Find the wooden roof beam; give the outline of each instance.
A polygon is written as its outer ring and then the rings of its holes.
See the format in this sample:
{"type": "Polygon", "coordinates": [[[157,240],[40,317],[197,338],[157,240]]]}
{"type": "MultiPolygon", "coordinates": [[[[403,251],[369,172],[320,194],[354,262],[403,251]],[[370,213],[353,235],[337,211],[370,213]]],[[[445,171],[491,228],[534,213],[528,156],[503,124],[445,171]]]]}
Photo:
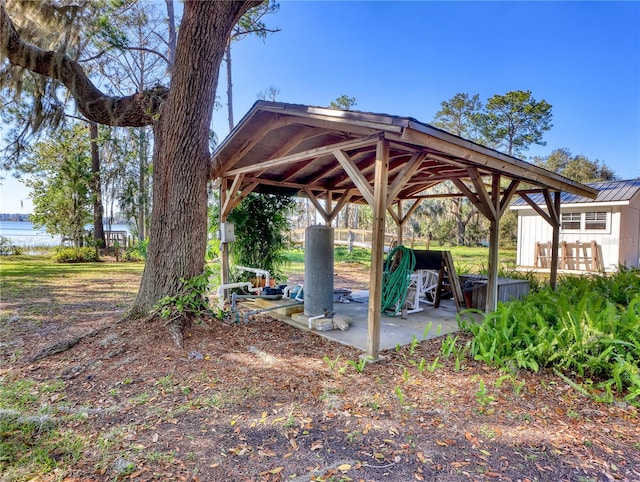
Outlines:
{"type": "Polygon", "coordinates": [[[477,207],[479,211],[483,213],[483,215],[489,219],[491,219],[491,211],[487,209],[486,204],[483,204],[474,192],[469,189],[466,185],[461,179],[453,179],[451,180],[458,188],[470,201],[473,205],[477,207]]]}
{"type": "Polygon", "coordinates": [[[341,150],[337,149],[333,153],[340,164],[347,173],[354,183],[363,197],[364,197],[369,205],[374,206],[374,193],[373,188],[369,182],[347,154],[341,150]]]}
{"type": "Polygon", "coordinates": [[[276,114],[275,113],[270,121],[265,122],[250,139],[245,142],[227,161],[225,165],[222,164],[218,156],[214,156],[211,163],[212,178],[218,177],[220,173],[227,171],[237,164],[242,158],[270,132],[273,130],[286,125],[286,121],[276,114]]]}
{"type": "MultiPolygon", "coordinates": [[[[221,217],[225,219],[235,207],[260,184],[257,182],[252,182],[244,187],[240,192],[236,194],[232,191],[225,201],[221,217]]],[[[234,182],[235,185],[235,179],[234,182]]]]}
{"type": "MultiPolygon", "coordinates": [[[[406,163],[402,158],[406,157],[406,153],[401,156],[398,156],[394,159],[390,159],[389,164],[389,178],[393,177],[394,173],[401,170],[406,163]]],[[[374,171],[373,173],[374,164],[369,164],[363,168],[361,171],[370,184],[373,180],[374,171]]],[[[345,173],[337,177],[340,181],[336,181],[332,186],[338,188],[344,187],[344,184],[350,181],[349,176],[345,173]]],[[[354,161],[358,166],[360,163],[364,164],[368,162],[368,160],[364,160],[360,162],[354,161]]]]}
{"type": "MultiPolygon", "coordinates": [[[[299,183],[287,181],[282,181],[273,179],[261,178],[249,175],[245,176],[245,182],[255,182],[262,185],[282,187],[302,191],[306,189],[310,189],[313,191],[322,192],[326,191],[326,187],[322,185],[312,185],[305,183],[299,183]]],[[[348,189],[343,189],[341,190],[332,190],[332,192],[344,192],[348,189]]]]}
{"type": "MultiPolygon", "coordinates": [[[[484,154],[481,150],[490,150],[481,146],[465,147],[455,143],[413,128],[406,128],[402,136],[405,141],[432,148],[449,153],[461,161],[467,160],[479,167],[483,166],[493,172],[500,173],[510,178],[518,178],[542,187],[550,187],[557,190],[570,192],[594,199],[598,191],[589,187],[580,185],[576,182],[564,179],[560,176],[514,158],[506,159],[506,155],[497,152],[493,155],[484,154]]],[[[459,139],[461,143],[465,142],[472,146],[472,142],[459,139]]],[[[448,136],[455,137],[442,132],[443,137],[448,136]]]]}
{"type": "Polygon", "coordinates": [[[532,200],[526,192],[518,192],[519,196],[523,199],[548,223],[553,227],[553,218],[548,214],[538,205],[532,200]]]}
{"type": "Polygon", "coordinates": [[[225,194],[225,200],[222,207],[221,212],[222,213],[221,217],[226,218],[232,210],[238,203],[234,203],[236,197],[236,193],[240,190],[240,187],[244,179],[244,175],[237,175],[234,179],[229,190],[225,194]]]}
{"type": "MultiPolygon", "coordinates": [[[[273,158],[279,158],[283,156],[287,155],[298,145],[302,142],[317,136],[309,136],[310,129],[304,128],[303,130],[294,136],[289,139],[273,153],[270,157],[273,158]]],[[[285,180],[291,176],[286,173],[280,177],[285,180]]],[[[290,171],[296,172],[297,170],[295,166],[290,167],[290,171]]]]}
{"type": "Polygon", "coordinates": [[[225,177],[232,177],[239,174],[247,174],[261,170],[313,159],[334,153],[335,151],[348,150],[371,145],[376,143],[378,136],[371,136],[361,139],[352,140],[324,146],[277,158],[273,158],[253,165],[231,170],[225,173],[225,177]]]}
{"type": "MultiPolygon", "coordinates": [[[[323,179],[330,179],[333,177],[338,180],[328,181],[325,183],[330,185],[330,190],[339,189],[344,189],[348,186],[339,186],[345,181],[350,180],[348,174],[345,173],[340,165],[332,154],[331,155],[333,162],[323,170],[316,173],[312,176],[307,178],[304,182],[314,184],[323,179]]],[[[359,162],[354,157],[359,157],[366,156],[370,151],[373,152],[375,146],[369,146],[363,150],[362,149],[351,155],[352,160],[357,164],[359,162]]]]}
{"type": "Polygon", "coordinates": [[[426,184],[431,184],[433,185],[448,181],[451,181],[455,178],[465,178],[467,177],[466,173],[454,176],[450,174],[446,174],[442,175],[438,174],[434,175],[434,174],[429,175],[428,171],[422,170],[418,172],[421,175],[415,175],[407,184],[407,186],[420,186],[426,184]],[[425,173],[426,171],[426,175],[422,175],[425,173]]]}
{"type": "MultiPolygon", "coordinates": [[[[304,192],[321,215],[327,224],[330,224],[351,197],[353,193],[350,189],[341,194],[336,205],[330,210],[326,209],[320,202],[317,196],[312,191],[310,188],[305,188],[304,192]]],[[[328,194],[330,192],[324,191],[328,194]]],[[[327,204],[331,202],[330,200],[327,204]]]]}
{"type": "Polygon", "coordinates": [[[504,214],[509,205],[510,201],[517,190],[518,185],[519,187],[520,181],[518,180],[512,180],[510,184],[507,188],[502,195],[502,198],[500,202],[498,217],[501,218],[504,214]]]}
{"type": "Polygon", "coordinates": [[[387,124],[367,120],[353,112],[336,110],[331,110],[324,108],[324,113],[314,113],[312,108],[308,108],[303,111],[288,109],[284,112],[280,107],[264,105],[259,109],[266,112],[270,111],[289,116],[292,123],[310,125],[317,127],[323,127],[336,130],[351,129],[356,129],[362,134],[367,135],[380,132],[401,134],[403,127],[399,125],[387,124]]]}
{"type": "Polygon", "coordinates": [[[560,216],[559,212],[556,212],[555,207],[554,201],[551,199],[551,195],[548,189],[543,189],[543,194],[548,210],[549,214],[553,220],[552,226],[560,224],[560,216]]]}
{"type": "Polygon", "coordinates": [[[421,166],[422,161],[427,154],[419,152],[413,155],[409,161],[405,163],[401,170],[388,188],[387,197],[387,206],[391,205],[397,196],[408,181],[416,172],[421,166]]]}
{"type": "MultiPolygon", "coordinates": [[[[422,202],[424,200],[421,198],[416,198],[411,206],[404,215],[400,215],[400,213],[396,213],[397,223],[398,225],[402,226],[416,210],[422,202]]],[[[401,202],[398,200],[398,205],[401,202]]],[[[394,211],[391,208],[390,212],[394,211]]]]}
{"type": "Polygon", "coordinates": [[[476,199],[486,208],[482,211],[489,214],[487,217],[491,220],[498,219],[496,207],[494,204],[492,197],[488,192],[477,169],[473,168],[469,168],[468,171],[469,177],[476,190],[476,199]]]}
{"type": "Polygon", "coordinates": [[[435,179],[431,182],[427,183],[420,183],[415,189],[411,189],[411,187],[404,192],[401,191],[402,198],[406,199],[419,197],[418,194],[422,192],[432,188],[445,181],[441,179],[435,179]]]}

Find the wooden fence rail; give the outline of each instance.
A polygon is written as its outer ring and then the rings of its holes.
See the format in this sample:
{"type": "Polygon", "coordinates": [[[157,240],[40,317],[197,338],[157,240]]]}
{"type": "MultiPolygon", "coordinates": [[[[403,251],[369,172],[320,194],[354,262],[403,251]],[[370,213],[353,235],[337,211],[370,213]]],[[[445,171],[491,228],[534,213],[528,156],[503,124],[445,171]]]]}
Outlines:
{"type": "MultiPolygon", "coordinates": [[[[347,229],[334,229],[334,244],[366,248],[371,248],[372,240],[372,231],[367,230],[347,229]]],[[[429,249],[430,239],[426,238],[411,237],[405,240],[403,244],[408,245],[412,248],[429,249]]],[[[305,229],[297,229],[290,232],[290,237],[293,243],[299,245],[304,245],[305,229]]],[[[395,246],[397,243],[397,235],[389,233],[385,235],[384,242],[385,246],[395,246]]]]}

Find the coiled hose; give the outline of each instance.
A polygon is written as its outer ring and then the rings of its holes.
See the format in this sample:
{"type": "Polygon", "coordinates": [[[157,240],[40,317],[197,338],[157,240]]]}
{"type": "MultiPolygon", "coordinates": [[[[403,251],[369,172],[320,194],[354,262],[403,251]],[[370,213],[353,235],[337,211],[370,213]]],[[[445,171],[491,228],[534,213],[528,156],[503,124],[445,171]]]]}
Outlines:
{"type": "Polygon", "coordinates": [[[385,262],[382,284],[382,312],[393,309],[394,315],[398,314],[404,305],[407,297],[410,278],[415,269],[416,261],[413,250],[402,246],[397,246],[389,253],[385,262]]]}

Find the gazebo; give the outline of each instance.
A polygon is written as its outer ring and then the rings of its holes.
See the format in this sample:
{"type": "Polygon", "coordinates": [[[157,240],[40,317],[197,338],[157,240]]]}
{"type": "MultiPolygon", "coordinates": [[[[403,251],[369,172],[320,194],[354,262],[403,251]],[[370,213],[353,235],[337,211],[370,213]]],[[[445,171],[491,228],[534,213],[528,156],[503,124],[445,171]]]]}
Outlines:
{"type": "MultiPolygon", "coordinates": [[[[487,296],[486,311],[492,311],[497,305],[498,258],[498,226],[514,195],[518,195],[552,226],[552,251],[557,257],[560,225],[560,193],[565,192],[593,199],[597,194],[597,190],[526,162],[472,142],[411,118],[388,115],[258,100],[214,152],[212,160],[212,176],[220,181],[221,222],[225,222],[232,209],[252,191],[295,193],[309,198],[328,226],[346,203],[366,203],[372,207],[374,221],[373,226],[372,261],[381,260],[384,256],[385,217],[388,212],[398,228],[398,244],[402,244],[402,227],[423,200],[435,197],[466,197],[490,222],[487,296]],[[453,183],[459,192],[433,195],[429,190],[446,181],[453,183]],[[531,194],[542,193],[546,209],[531,200],[531,194]]],[[[379,358],[382,275],[382,263],[372,262],[368,322],[367,356],[374,361],[379,358]]],[[[228,282],[228,248],[223,242],[221,252],[223,284],[228,282]]],[[[557,262],[551,261],[551,284],[555,287],[557,262]]]]}

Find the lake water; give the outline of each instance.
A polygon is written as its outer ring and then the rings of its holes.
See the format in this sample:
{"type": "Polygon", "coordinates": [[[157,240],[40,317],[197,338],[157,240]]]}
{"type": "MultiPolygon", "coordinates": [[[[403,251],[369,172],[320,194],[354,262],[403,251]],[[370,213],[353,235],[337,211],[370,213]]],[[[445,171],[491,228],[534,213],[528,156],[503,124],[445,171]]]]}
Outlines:
{"type": "MultiPolygon", "coordinates": [[[[57,246],[61,244],[61,236],[48,234],[44,229],[34,229],[32,222],[0,221],[0,236],[11,239],[11,244],[22,247],[57,246]]],[[[127,225],[121,224],[112,224],[110,230],[117,231],[128,231],[127,225]]],[[[87,226],[87,229],[91,229],[93,226],[87,226]]],[[[105,224],[105,230],[108,228],[105,224]]]]}

